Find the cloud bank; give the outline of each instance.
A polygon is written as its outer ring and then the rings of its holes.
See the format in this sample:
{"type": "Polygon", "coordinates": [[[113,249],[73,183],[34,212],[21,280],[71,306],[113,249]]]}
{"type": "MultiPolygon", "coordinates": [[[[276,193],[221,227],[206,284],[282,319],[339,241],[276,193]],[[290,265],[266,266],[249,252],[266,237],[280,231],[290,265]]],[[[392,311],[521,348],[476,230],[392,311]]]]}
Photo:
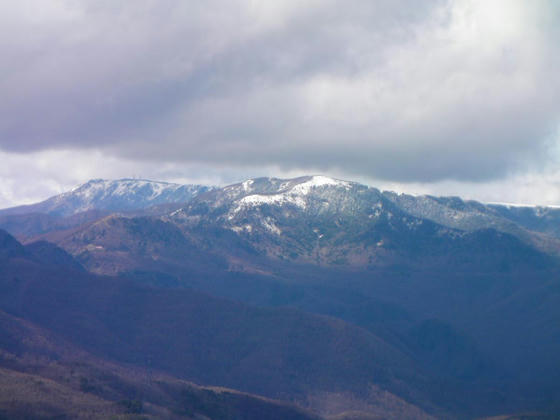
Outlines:
{"type": "Polygon", "coordinates": [[[307,168],[396,182],[486,181],[557,165],[556,146],[560,112],[560,9],[557,2],[504,0],[410,1],[282,1],[234,0],[229,2],[170,0],[106,1],[94,0],[25,0],[0,4],[0,97],[0,148],[7,152],[28,153],[53,149],[100,150],[106,155],[136,161],[228,167],[273,166],[289,172],[307,168]]]}

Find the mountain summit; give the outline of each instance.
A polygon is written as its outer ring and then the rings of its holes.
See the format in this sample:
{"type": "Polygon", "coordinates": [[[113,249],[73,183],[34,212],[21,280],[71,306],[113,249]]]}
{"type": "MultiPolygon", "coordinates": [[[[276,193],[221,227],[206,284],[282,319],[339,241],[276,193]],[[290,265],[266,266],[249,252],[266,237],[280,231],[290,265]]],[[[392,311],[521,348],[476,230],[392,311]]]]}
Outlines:
{"type": "Polygon", "coordinates": [[[7,209],[0,211],[0,215],[32,213],[44,213],[56,216],[68,216],[90,210],[127,211],[137,210],[156,205],[162,204],[186,202],[201,193],[208,191],[211,187],[189,184],[185,185],[139,179],[123,179],[113,180],[93,179],[68,192],[50,198],[40,203],[7,209]]]}

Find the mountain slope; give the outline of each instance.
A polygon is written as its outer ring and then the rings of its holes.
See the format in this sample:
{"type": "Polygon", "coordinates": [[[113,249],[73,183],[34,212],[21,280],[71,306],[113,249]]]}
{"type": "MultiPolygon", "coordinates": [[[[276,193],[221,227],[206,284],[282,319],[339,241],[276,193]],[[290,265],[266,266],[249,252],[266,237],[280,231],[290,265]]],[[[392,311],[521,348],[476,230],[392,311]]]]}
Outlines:
{"type": "Polygon", "coordinates": [[[318,417],[293,405],[223,388],[201,387],[166,374],[148,369],[123,365],[96,357],[56,335],[29,322],[0,311],[0,410],[0,418],[79,418],[96,419],[119,418],[135,418],[139,415],[146,419],[196,419],[202,418],[253,420],[267,419],[318,420],[318,417]]]}
{"type": "Polygon", "coordinates": [[[187,290],[173,290],[142,287],[132,281],[118,278],[94,276],[78,270],[65,270],[60,267],[46,266],[30,258],[9,258],[0,269],[0,310],[34,323],[99,357],[145,367],[148,359],[153,368],[200,383],[225,386],[276,398],[305,402],[307,395],[325,392],[347,392],[359,398],[361,391],[373,384],[410,401],[421,401],[423,405],[434,408],[421,385],[425,379],[408,356],[367,331],[335,319],[316,316],[293,310],[256,308],[187,290]]]}

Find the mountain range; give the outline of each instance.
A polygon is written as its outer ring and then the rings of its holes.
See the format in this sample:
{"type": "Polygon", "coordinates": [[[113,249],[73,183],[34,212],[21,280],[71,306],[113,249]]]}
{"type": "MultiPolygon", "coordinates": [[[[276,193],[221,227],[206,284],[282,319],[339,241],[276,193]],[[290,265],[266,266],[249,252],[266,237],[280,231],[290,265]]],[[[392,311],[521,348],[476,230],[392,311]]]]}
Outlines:
{"type": "MultiPolygon", "coordinates": [[[[268,410],[264,418],[468,418],[530,412],[552,417],[560,412],[560,208],[486,204],[453,197],[410,196],[323,176],[307,176],[293,179],[257,178],[224,187],[170,184],[143,180],[91,181],[71,191],[36,204],[0,210],[0,273],[1,364],[4,374],[22,383],[41,380],[50,391],[75,396],[74,400],[120,416],[142,408],[145,416],[188,418],[255,418],[257,410],[268,410]],[[83,381],[71,375],[72,365],[82,359],[88,367],[83,381]],[[62,356],[70,349],[81,358],[62,356]],[[57,377],[49,366],[54,363],[61,373],[57,377]],[[158,382],[139,378],[158,376],[158,382]]],[[[0,397],[0,408],[8,417],[24,407],[27,399],[11,390],[10,399],[0,397]]],[[[62,401],[44,412],[64,414],[62,401]]]]}

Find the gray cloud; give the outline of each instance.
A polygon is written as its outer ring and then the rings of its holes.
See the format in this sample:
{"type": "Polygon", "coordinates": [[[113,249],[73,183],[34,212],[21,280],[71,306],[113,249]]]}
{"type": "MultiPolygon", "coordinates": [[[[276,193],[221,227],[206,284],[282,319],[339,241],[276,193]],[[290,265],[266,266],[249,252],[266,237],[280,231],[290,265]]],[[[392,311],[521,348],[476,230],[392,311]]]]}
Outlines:
{"type": "Polygon", "coordinates": [[[0,6],[0,97],[0,149],[26,153],[48,149],[99,149],[120,159],[225,166],[275,166],[286,172],[309,168],[393,181],[490,180],[556,163],[550,147],[555,145],[560,112],[559,46],[559,9],[554,2],[492,1],[343,1],[271,2],[236,0],[232,2],[167,0],[112,1],[60,0],[46,3],[39,0],[25,0],[0,6]]]}

